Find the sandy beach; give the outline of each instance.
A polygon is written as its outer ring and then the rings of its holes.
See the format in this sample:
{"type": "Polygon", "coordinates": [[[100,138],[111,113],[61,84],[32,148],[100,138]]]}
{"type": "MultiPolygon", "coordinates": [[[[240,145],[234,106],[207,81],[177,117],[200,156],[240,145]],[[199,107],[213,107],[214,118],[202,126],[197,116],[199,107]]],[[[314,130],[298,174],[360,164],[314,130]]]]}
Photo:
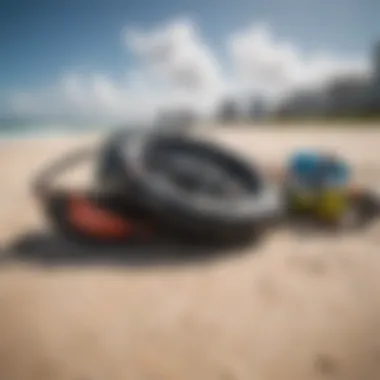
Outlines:
{"type": "MultiPolygon", "coordinates": [[[[170,264],[109,267],[71,267],[11,264],[0,268],[0,380],[126,380],[315,380],[319,379],[364,380],[380,379],[380,223],[365,231],[343,235],[306,234],[284,229],[271,233],[259,245],[201,262],[170,264]]],[[[334,150],[345,156],[355,166],[355,181],[364,184],[377,183],[380,190],[380,131],[373,129],[320,129],[316,126],[303,129],[223,129],[200,132],[209,138],[227,145],[264,165],[280,164],[285,156],[295,148],[310,146],[334,150]]],[[[0,246],[6,255],[7,248],[27,234],[48,230],[28,186],[35,173],[51,160],[74,147],[97,143],[98,137],[72,137],[7,142],[0,145],[0,246]]],[[[89,170],[84,169],[76,177],[87,182],[89,170]]],[[[54,255],[54,245],[38,248],[50,250],[49,255],[54,255]]]]}

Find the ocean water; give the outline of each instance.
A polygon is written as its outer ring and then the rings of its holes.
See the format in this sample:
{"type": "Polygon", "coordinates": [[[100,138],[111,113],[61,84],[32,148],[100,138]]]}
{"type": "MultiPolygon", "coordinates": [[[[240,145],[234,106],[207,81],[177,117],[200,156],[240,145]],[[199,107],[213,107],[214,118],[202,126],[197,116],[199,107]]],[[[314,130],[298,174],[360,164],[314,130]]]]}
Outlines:
{"type": "Polygon", "coordinates": [[[135,127],[135,125],[117,125],[86,123],[54,122],[22,121],[17,121],[1,120],[0,118],[0,140],[4,141],[7,140],[14,140],[34,138],[44,138],[59,137],[71,135],[84,134],[95,132],[111,132],[118,129],[131,128],[135,127]]]}
{"type": "Polygon", "coordinates": [[[76,121],[71,122],[69,121],[24,120],[8,119],[0,119],[0,140],[13,140],[33,138],[44,138],[59,137],[71,135],[94,133],[104,133],[128,129],[144,129],[148,128],[161,129],[187,129],[180,123],[162,123],[151,121],[115,122],[117,123],[85,122],[81,123],[76,121]]]}

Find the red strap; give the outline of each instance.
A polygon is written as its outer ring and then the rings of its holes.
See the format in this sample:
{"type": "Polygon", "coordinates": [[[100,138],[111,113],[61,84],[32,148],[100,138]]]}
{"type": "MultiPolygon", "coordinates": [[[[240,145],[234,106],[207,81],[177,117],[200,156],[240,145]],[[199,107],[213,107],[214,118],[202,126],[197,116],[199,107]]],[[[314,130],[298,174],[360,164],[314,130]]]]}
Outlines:
{"type": "Polygon", "coordinates": [[[69,216],[70,220],[77,228],[85,231],[85,232],[98,237],[111,238],[122,238],[135,233],[134,224],[123,218],[98,207],[92,203],[86,198],[82,196],[75,196],[70,199],[69,204],[69,216]]]}

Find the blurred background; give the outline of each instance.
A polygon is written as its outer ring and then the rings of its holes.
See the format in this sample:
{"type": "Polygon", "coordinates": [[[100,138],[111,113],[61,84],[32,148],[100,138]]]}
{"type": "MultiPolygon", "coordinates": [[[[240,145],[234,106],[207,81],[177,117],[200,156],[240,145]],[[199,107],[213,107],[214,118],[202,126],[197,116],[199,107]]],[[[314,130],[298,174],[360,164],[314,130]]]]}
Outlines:
{"type": "Polygon", "coordinates": [[[186,125],[196,122],[248,123],[282,121],[375,119],[380,116],[380,3],[375,0],[320,0],[316,2],[296,0],[206,0],[202,1],[176,0],[108,0],[67,0],[63,1],[41,0],[3,0],[0,4],[0,132],[1,136],[71,132],[127,124],[163,124],[171,122],[186,125]]]}

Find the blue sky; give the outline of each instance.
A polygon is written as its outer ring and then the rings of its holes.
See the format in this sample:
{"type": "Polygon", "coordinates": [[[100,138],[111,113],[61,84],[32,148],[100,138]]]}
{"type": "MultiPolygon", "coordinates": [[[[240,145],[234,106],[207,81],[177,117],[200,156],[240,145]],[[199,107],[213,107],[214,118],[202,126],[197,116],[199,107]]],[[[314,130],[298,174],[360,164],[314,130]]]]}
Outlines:
{"type": "Polygon", "coordinates": [[[125,44],[123,32],[129,28],[137,28],[142,31],[154,29],[182,17],[190,19],[199,30],[203,41],[213,53],[221,67],[229,68],[231,63],[226,50],[226,42],[232,34],[250,26],[264,22],[268,24],[276,38],[288,42],[305,54],[321,51],[341,57],[366,58],[374,42],[380,38],[380,2],[376,0],[230,0],[123,0],[23,0],[1,0],[0,5],[0,91],[3,98],[15,91],[32,91],[37,88],[49,87],[67,72],[85,73],[92,72],[103,73],[117,81],[121,80],[128,70],[137,69],[141,63],[139,59],[125,44]]]}

